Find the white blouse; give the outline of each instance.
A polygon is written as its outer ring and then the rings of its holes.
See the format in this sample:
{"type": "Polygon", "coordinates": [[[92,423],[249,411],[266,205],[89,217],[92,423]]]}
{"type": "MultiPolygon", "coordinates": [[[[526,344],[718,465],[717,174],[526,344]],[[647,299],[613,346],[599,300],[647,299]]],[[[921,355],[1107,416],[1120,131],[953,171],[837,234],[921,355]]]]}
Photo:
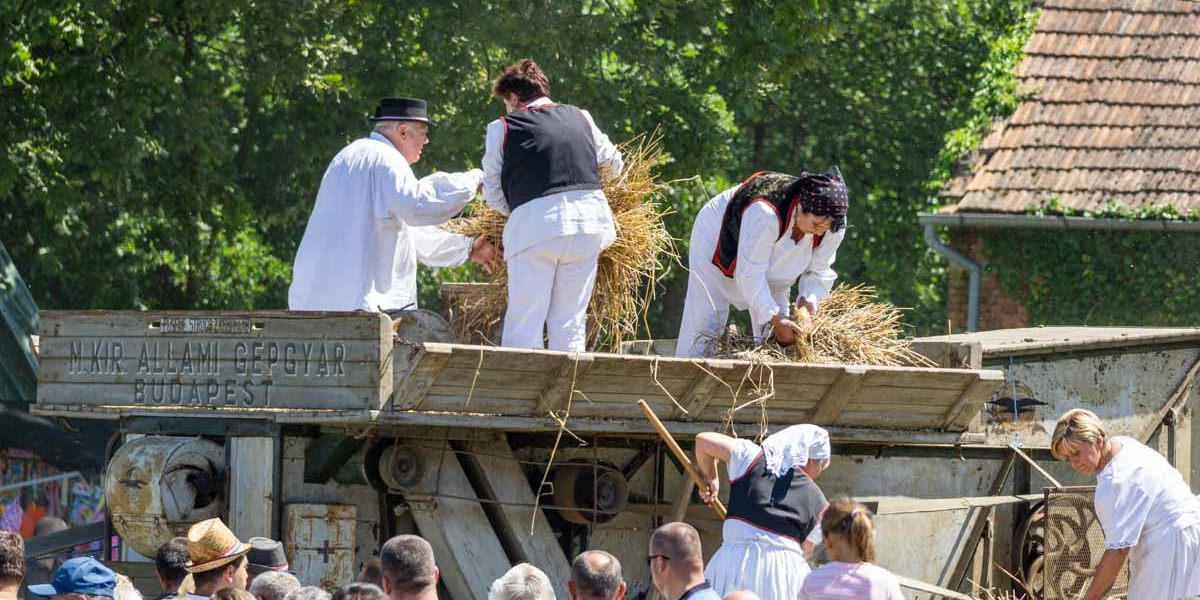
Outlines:
{"type": "Polygon", "coordinates": [[[1119,436],[1111,439],[1120,442],[1122,448],[1109,462],[1098,476],[1095,503],[1097,514],[1105,534],[1105,548],[1110,549],[1130,548],[1136,546],[1147,533],[1169,525],[1179,528],[1200,524],[1200,505],[1179,472],[1154,450],[1129,437],[1119,436]]]}
{"type": "Polygon", "coordinates": [[[771,207],[761,202],[750,203],[744,210],[740,229],[736,268],[732,279],[727,277],[712,263],[724,213],[739,184],[712,198],[698,214],[693,227],[692,244],[703,254],[690,261],[690,266],[710,289],[716,289],[734,307],[740,310],[749,310],[756,332],[776,314],[787,314],[790,287],[799,280],[799,296],[815,306],[829,294],[837,276],[832,267],[846,231],[845,226],[837,232],[827,233],[814,249],[812,235],[806,235],[798,242],[791,239],[790,232],[777,239],[779,228],[779,217],[771,207]]]}

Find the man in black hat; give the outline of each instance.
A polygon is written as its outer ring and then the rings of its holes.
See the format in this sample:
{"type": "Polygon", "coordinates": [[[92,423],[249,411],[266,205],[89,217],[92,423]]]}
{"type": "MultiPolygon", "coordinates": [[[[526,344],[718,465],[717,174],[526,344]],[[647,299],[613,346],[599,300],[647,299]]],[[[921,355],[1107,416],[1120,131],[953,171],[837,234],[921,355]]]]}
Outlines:
{"type": "Polygon", "coordinates": [[[486,239],[451,234],[435,227],[456,215],[476,193],[484,176],[479,168],[461,173],[435,173],[419,180],[409,166],[417,162],[428,139],[430,122],[425,101],[411,98],[384,98],[370,119],[376,124],[370,136],[352,142],[334,157],[324,175],[310,219],[297,252],[289,295],[290,310],[384,311],[417,307],[417,263],[438,267],[460,266],[469,258],[489,268],[496,257],[492,244],[486,239]]]}
{"type": "Polygon", "coordinates": [[[270,571],[289,572],[289,566],[283,545],[280,541],[262,537],[253,537],[249,540],[250,550],[247,555],[248,562],[247,571],[249,576],[248,585],[253,582],[257,575],[270,571]]]}
{"type": "Polygon", "coordinates": [[[805,331],[821,300],[828,295],[837,276],[831,266],[844,236],[849,195],[839,170],[823,174],[803,173],[798,177],[782,173],[760,172],[711,199],[696,217],[690,239],[688,288],[676,349],[676,357],[695,357],[704,355],[711,341],[720,335],[728,317],[730,306],[749,310],[756,340],[771,335],[782,345],[794,343],[797,334],[805,331]],[[790,288],[799,281],[798,323],[791,320],[790,288]]]}

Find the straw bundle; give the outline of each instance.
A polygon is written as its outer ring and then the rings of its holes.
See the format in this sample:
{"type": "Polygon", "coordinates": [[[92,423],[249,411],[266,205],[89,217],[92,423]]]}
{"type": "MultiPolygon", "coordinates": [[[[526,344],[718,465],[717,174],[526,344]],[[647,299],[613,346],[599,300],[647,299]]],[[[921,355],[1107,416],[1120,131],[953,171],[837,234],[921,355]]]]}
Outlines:
{"type": "MultiPolygon", "coordinates": [[[[909,341],[900,337],[902,310],[891,304],[878,300],[872,287],[859,285],[853,287],[839,286],[826,298],[820,302],[818,314],[812,318],[812,328],[798,337],[795,344],[785,347],[778,345],[772,338],[759,346],[752,337],[732,331],[713,341],[718,356],[759,361],[773,361],[824,364],[846,364],[888,366],[935,366],[931,361],[911,349],[909,341]]],[[[793,308],[793,320],[800,322],[795,313],[802,309],[793,308]]]]}
{"type": "MultiPolygon", "coordinates": [[[[654,293],[655,284],[665,272],[668,261],[676,257],[673,242],[662,221],[667,212],[654,203],[654,196],[666,186],[657,181],[652,169],[657,163],[662,152],[659,135],[642,135],[618,146],[625,163],[619,176],[601,168],[601,185],[613,213],[617,235],[616,241],[600,254],[594,291],[588,310],[588,342],[594,348],[606,345],[615,350],[621,342],[637,333],[639,322],[643,322],[654,293]]],[[[473,299],[463,300],[462,315],[457,315],[452,325],[461,339],[469,339],[473,333],[493,331],[503,315],[507,299],[507,272],[502,263],[491,277],[486,290],[473,299]]],[[[499,244],[507,217],[480,202],[469,216],[454,219],[444,226],[447,230],[472,237],[482,235],[499,244]]]]}

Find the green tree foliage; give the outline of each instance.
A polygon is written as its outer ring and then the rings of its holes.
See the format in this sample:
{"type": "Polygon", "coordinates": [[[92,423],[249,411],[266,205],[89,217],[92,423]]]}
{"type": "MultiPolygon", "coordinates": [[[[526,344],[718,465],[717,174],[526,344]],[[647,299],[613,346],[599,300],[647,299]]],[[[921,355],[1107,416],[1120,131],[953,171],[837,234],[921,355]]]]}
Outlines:
{"type": "MultiPolygon", "coordinates": [[[[0,232],[42,306],[62,308],[275,308],[284,307],[291,263],[325,166],[338,149],[368,129],[363,118],[380,96],[402,94],[429,98],[436,122],[432,141],[417,171],[456,170],[479,164],[485,125],[503,110],[490,96],[490,81],[501,66],[524,57],[536,58],[551,77],[554,98],[588,108],[615,141],[657,129],[665,138],[664,179],[697,178],[676,185],[668,196],[675,213],[669,224],[685,255],[691,219],[709,196],[761,168],[793,172],[839,164],[852,188],[852,230],[838,261],[844,280],[876,284],[887,299],[940,311],[936,274],[922,246],[914,214],[929,205],[927,185],[947,133],[968,123],[981,68],[1021,19],[1027,4],[1017,0],[869,0],[773,2],[734,0],[658,0],[367,2],[339,0],[211,0],[207,2],[25,0],[0,4],[3,146],[7,152],[0,164],[0,232]]],[[[685,279],[678,267],[664,286],[650,327],[657,336],[674,335],[685,279]]]]}

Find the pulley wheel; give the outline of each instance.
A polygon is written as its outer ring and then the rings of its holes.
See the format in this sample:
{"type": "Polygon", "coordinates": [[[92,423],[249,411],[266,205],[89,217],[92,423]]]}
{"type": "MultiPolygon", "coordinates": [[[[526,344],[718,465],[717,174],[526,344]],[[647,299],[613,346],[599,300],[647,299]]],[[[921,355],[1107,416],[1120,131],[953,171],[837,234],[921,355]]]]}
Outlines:
{"type": "Polygon", "coordinates": [[[424,475],[424,464],[420,454],[417,449],[407,445],[392,445],[384,450],[379,461],[379,474],[384,483],[390,488],[406,489],[416,487],[421,481],[424,475]]]}
{"type": "Polygon", "coordinates": [[[591,463],[581,462],[569,462],[556,469],[553,480],[554,485],[553,504],[567,508],[560,511],[560,516],[570,522],[580,524],[594,524],[607,523],[616,517],[626,506],[629,492],[627,480],[613,465],[601,462],[601,468],[594,467],[591,463]]]}

